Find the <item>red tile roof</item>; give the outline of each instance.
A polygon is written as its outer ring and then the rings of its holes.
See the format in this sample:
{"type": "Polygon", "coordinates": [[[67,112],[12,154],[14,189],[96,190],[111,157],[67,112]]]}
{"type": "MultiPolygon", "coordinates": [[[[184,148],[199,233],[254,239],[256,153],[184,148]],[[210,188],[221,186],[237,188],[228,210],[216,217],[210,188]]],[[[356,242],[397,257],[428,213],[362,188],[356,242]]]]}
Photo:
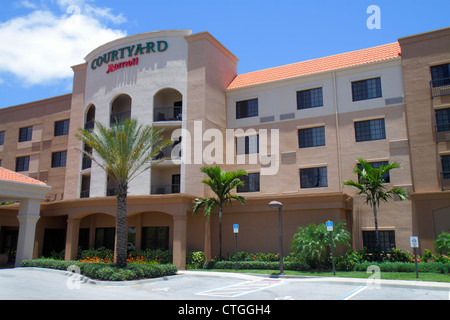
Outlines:
{"type": "Polygon", "coordinates": [[[365,49],[350,52],[286,65],[258,71],[238,75],[226,89],[229,90],[291,78],[350,67],[360,65],[381,61],[397,58],[401,55],[401,50],[399,42],[393,43],[365,49]]]}
{"type": "Polygon", "coordinates": [[[45,185],[47,184],[43,182],[29,177],[10,170],[0,167],[0,180],[5,180],[9,181],[25,183],[39,185],[45,185]]]}

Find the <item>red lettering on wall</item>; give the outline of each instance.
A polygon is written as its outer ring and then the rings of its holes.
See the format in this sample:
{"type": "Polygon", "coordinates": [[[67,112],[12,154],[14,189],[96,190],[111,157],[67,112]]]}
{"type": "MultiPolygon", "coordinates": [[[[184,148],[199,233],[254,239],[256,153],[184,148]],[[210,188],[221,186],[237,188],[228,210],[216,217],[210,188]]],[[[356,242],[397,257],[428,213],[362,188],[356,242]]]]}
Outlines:
{"type": "Polygon", "coordinates": [[[136,57],[131,60],[126,61],[114,64],[110,64],[108,65],[108,69],[106,73],[108,74],[111,72],[113,72],[119,69],[125,68],[138,65],[139,61],[139,58],[136,57]]]}

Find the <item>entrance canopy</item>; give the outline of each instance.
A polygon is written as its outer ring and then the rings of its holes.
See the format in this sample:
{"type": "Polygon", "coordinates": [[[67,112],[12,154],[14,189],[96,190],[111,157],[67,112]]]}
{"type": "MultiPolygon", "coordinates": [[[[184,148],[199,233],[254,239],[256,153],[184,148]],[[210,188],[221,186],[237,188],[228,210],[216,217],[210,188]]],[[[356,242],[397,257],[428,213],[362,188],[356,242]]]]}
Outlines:
{"type": "Polygon", "coordinates": [[[35,236],[36,224],[40,216],[40,206],[41,202],[52,188],[43,182],[4,168],[0,166],[0,202],[9,201],[20,201],[18,218],[19,222],[19,232],[16,257],[16,266],[19,266],[21,261],[32,258],[35,236]]]}

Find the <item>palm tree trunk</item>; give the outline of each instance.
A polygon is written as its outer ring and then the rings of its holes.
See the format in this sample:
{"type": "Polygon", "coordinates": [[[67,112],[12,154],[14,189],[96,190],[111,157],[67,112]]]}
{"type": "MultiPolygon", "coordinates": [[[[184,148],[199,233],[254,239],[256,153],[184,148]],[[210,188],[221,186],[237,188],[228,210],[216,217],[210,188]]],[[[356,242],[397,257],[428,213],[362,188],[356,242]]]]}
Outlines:
{"type": "Polygon", "coordinates": [[[220,207],[219,210],[219,257],[221,261],[222,259],[222,207],[220,207]]]}
{"type": "Polygon", "coordinates": [[[117,205],[116,228],[116,233],[115,256],[115,262],[117,267],[122,268],[126,267],[127,261],[127,209],[126,204],[127,194],[122,191],[118,191],[119,193],[117,196],[117,205]]]}
{"type": "Polygon", "coordinates": [[[380,247],[379,236],[378,228],[377,213],[377,208],[375,203],[373,203],[373,207],[374,217],[375,226],[376,244],[376,251],[378,252],[380,247]]]}

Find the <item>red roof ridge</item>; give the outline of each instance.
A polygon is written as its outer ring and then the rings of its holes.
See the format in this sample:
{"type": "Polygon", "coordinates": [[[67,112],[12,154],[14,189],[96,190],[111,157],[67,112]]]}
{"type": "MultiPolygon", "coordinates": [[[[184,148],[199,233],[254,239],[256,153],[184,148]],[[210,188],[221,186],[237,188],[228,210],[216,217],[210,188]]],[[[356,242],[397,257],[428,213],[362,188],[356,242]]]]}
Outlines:
{"type": "Polygon", "coordinates": [[[27,176],[7,169],[2,167],[0,167],[0,180],[4,180],[8,181],[24,183],[47,186],[47,184],[43,182],[33,178],[27,176]]]}
{"type": "Polygon", "coordinates": [[[344,68],[397,58],[401,53],[401,49],[398,42],[342,53],[303,61],[275,67],[250,72],[237,75],[227,88],[229,90],[286,79],[328,71],[336,70],[344,68]]]}

